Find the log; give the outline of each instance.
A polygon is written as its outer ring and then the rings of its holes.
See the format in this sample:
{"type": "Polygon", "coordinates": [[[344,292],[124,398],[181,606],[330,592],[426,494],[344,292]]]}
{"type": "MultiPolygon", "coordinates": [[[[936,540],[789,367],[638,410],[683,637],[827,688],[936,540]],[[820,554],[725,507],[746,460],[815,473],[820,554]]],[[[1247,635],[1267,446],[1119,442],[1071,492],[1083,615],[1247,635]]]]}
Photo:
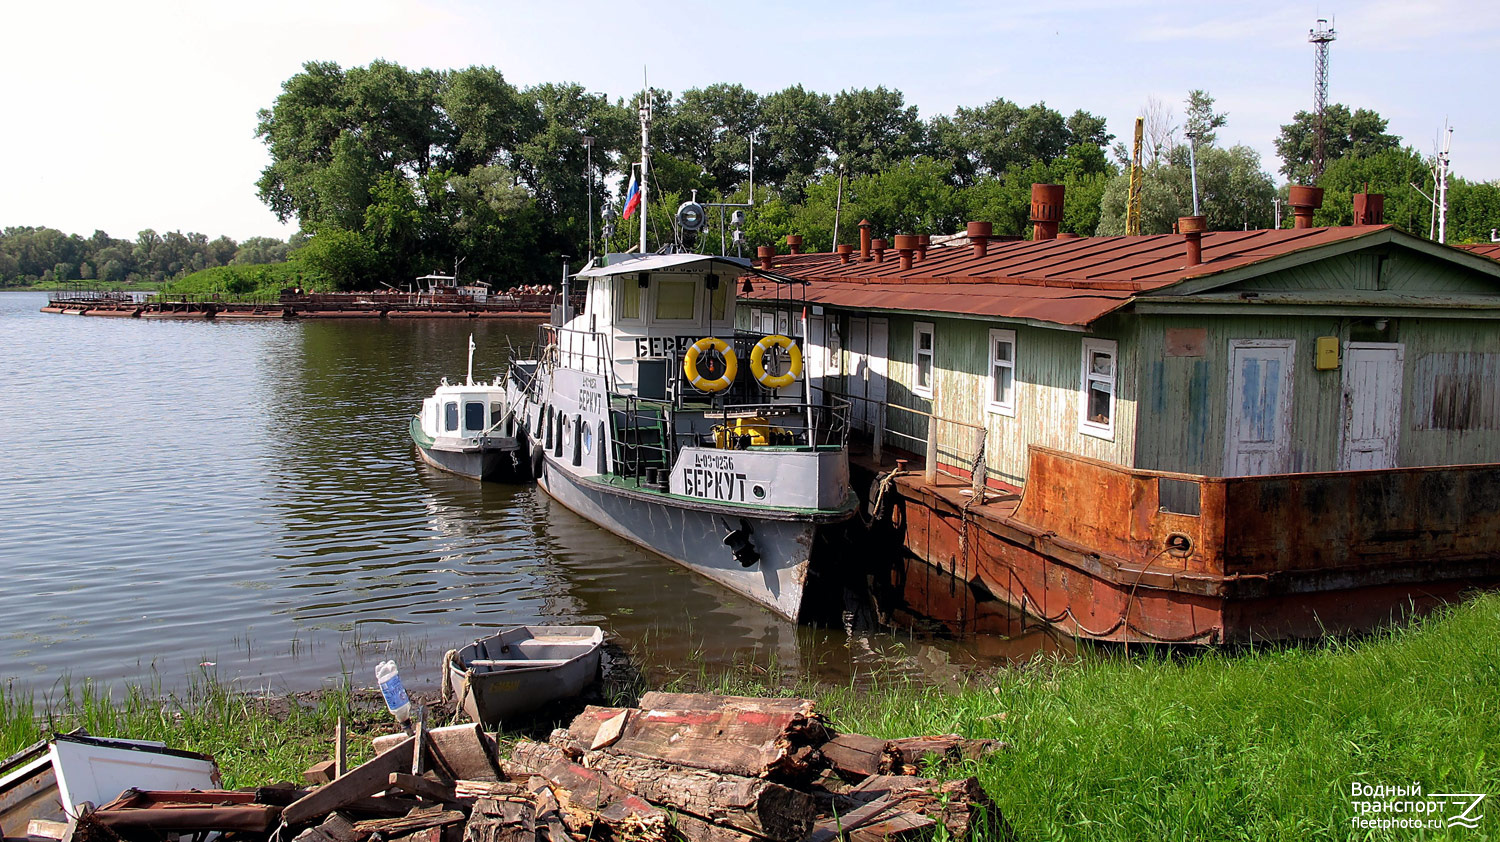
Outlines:
{"type": "Polygon", "coordinates": [[[531,794],[522,792],[514,795],[497,798],[484,797],[477,801],[464,831],[463,842],[535,842],[537,833],[536,816],[536,799],[531,794]]]}
{"type": "Polygon", "coordinates": [[[483,798],[502,798],[515,795],[519,795],[527,791],[520,783],[502,782],[489,782],[458,780],[453,785],[455,797],[461,802],[473,803],[483,798]]]}
{"type": "MultiPolygon", "coordinates": [[[[765,712],[729,706],[718,710],[669,710],[659,709],[632,711],[624,725],[620,738],[607,750],[614,753],[749,777],[775,777],[794,780],[805,778],[810,772],[811,752],[798,752],[796,748],[813,742],[823,731],[822,722],[806,718],[801,712],[780,710],[765,712]]],[[[568,741],[580,751],[591,745],[603,724],[618,715],[622,709],[590,706],[570,724],[568,741]]]]}
{"type": "Polygon", "coordinates": [[[943,825],[952,839],[968,839],[977,834],[984,838],[1005,839],[1013,838],[1013,831],[974,777],[949,781],[932,787],[922,787],[892,794],[886,797],[896,811],[922,814],[943,825]]]}
{"type": "Polygon", "coordinates": [[[670,829],[685,842],[765,842],[764,837],[753,835],[730,827],[714,824],[687,813],[672,813],[668,819],[670,829]]]}
{"type": "Polygon", "coordinates": [[[467,817],[461,810],[441,810],[429,812],[417,812],[410,815],[396,818],[366,820],[355,823],[354,827],[357,833],[367,836],[377,832],[390,839],[433,828],[464,822],[467,817]]]}
{"type": "Polygon", "coordinates": [[[936,762],[956,762],[967,759],[976,760],[1003,747],[1003,743],[993,740],[970,740],[955,734],[904,738],[889,741],[884,752],[885,757],[882,772],[911,775],[919,773],[923,764],[931,758],[936,762]]]}
{"type": "Polygon", "coordinates": [[[938,782],[934,779],[909,776],[876,775],[868,778],[843,793],[844,796],[856,802],[865,803],[899,792],[936,786],[938,782]]]}
{"type": "Polygon", "coordinates": [[[306,829],[295,837],[294,842],[357,842],[361,837],[351,822],[338,813],[333,813],[319,825],[306,829]]]}
{"type": "MultiPolygon", "coordinates": [[[[817,801],[813,796],[764,779],[730,775],[604,752],[586,752],[581,759],[584,767],[605,774],[615,784],[644,798],[653,804],[696,817],[716,825],[773,839],[799,838],[811,830],[817,815],[817,801]]],[[[557,746],[522,741],[517,744],[511,762],[530,768],[543,767],[568,758],[557,746]]]]}
{"type": "Polygon", "coordinates": [[[676,693],[657,691],[650,691],[643,695],[637,707],[644,710],[656,709],[671,710],[719,710],[728,707],[744,710],[796,713],[809,718],[814,715],[814,702],[808,699],[796,698],[764,698],[695,693],[676,693]]]}
{"type": "Polygon", "coordinates": [[[667,842],[667,812],[618,786],[605,775],[567,760],[559,760],[546,767],[540,774],[549,784],[559,803],[562,820],[571,832],[587,836],[597,828],[605,830],[615,839],[636,842],[667,842]]]}
{"type": "Polygon", "coordinates": [[[456,805],[462,804],[455,794],[455,785],[430,780],[426,778],[404,773],[396,772],[389,775],[387,781],[389,789],[397,789],[434,802],[456,805]]]}
{"type": "Polygon", "coordinates": [[[833,769],[846,779],[857,780],[868,776],[880,774],[885,763],[885,753],[889,741],[857,734],[840,734],[821,745],[820,751],[833,769]]]}
{"type": "Polygon", "coordinates": [[[562,808],[550,784],[539,776],[532,778],[528,785],[528,790],[535,799],[535,817],[538,842],[570,842],[571,837],[562,817],[562,808]]]}
{"type": "Polygon", "coordinates": [[[412,761],[414,740],[407,738],[396,746],[354,769],[347,774],[309,793],[286,807],[282,814],[284,824],[293,826],[320,819],[332,812],[371,796],[387,787],[390,774],[407,771],[412,761]]]}
{"type": "Polygon", "coordinates": [[[932,830],[938,824],[935,820],[923,815],[906,812],[899,812],[887,818],[883,815],[870,823],[854,830],[847,834],[849,842],[893,842],[893,840],[928,839],[932,837],[932,830]]]}
{"type": "MultiPolygon", "coordinates": [[[[472,723],[425,730],[425,735],[429,759],[440,776],[450,780],[498,781],[500,773],[493,739],[477,724],[472,723]]],[[[372,743],[377,754],[382,754],[410,737],[402,733],[376,737],[372,743]]]]}

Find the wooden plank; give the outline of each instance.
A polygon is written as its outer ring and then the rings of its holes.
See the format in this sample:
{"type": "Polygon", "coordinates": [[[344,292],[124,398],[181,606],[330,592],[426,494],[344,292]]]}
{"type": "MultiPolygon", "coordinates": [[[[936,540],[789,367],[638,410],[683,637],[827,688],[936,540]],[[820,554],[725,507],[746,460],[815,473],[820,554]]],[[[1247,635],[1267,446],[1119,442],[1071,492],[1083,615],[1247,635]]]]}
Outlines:
{"type": "Polygon", "coordinates": [[[430,812],[419,812],[398,818],[366,820],[355,823],[355,830],[363,836],[378,832],[389,839],[427,829],[465,822],[467,817],[464,812],[457,810],[443,810],[430,812]]]}
{"type": "Polygon", "coordinates": [[[342,715],[337,720],[335,735],[335,746],[334,769],[332,777],[340,777],[348,771],[347,760],[347,733],[345,721],[342,715]]]}
{"type": "Polygon", "coordinates": [[[876,775],[870,777],[843,793],[844,796],[859,802],[867,802],[906,790],[936,786],[938,782],[934,779],[902,775],[876,775]]]}
{"type": "Polygon", "coordinates": [[[397,789],[436,802],[450,804],[461,804],[455,795],[454,785],[436,782],[423,777],[397,772],[387,776],[388,788],[397,789]]]}
{"type": "Polygon", "coordinates": [[[589,747],[592,752],[612,745],[619,740],[630,713],[628,709],[621,711],[615,716],[603,723],[596,733],[589,747]]]}
{"type": "Polygon", "coordinates": [[[856,779],[881,773],[885,760],[885,750],[890,741],[857,734],[840,734],[821,745],[820,751],[833,769],[843,776],[856,779]]]}
{"type": "Polygon", "coordinates": [[[325,760],[314,764],[306,769],[302,774],[305,781],[311,784],[318,785],[331,782],[336,776],[337,760],[325,760]]]}
{"type": "MultiPolygon", "coordinates": [[[[728,707],[716,710],[646,710],[632,712],[611,752],[748,777],[783,776],[791,779],[806,776],[810,754],[795,752],[795,746],[811,737],[807,729],[813,728],[821,733],[821,723],[813,723],[796,711],[756,711],[728,707]]],[[[581,749],[591,745],[603,723],[619,714],[621,709],[590,706],[574,720],[569,729],[569,740],[581,749]]]]}
{"type": "Polygon", "coordinates": [[[386,789],[390,773],[407,771],[411,763],[415,739],[408,738],[386,752],[379,755],[340,778],[309,793],[287,807],[282,814],[283,823],[294,826],[319,819],[334,811],[386,789]]]}
{"type": "Polygon", "coordinates": [[[719,710],[727,707],[768,712],[776,711],[800,714],[809,717],[813,715],[815,704],[812,700],[797,698],[766,698],[697,693],[677,693],[658,691],[650,691],[643,695],[637,707],[643,710],[657,709],[670,710],[719,710]]]}
{"type": "Polygon", "coordinates": [[[935,820],[924,815],[907,812],[898,812],[888,818],[882,817],[862,827],[855,829],[847,835],[849,842],[891,842],[898,840],[931,838],[932,830],[938,824],[935,820]]]}
{"type": "Polygon", "coordinates": [[[33,819],[27,822],[26,831],[26,836],[30,838],[60,840],[67,832],[67,822],[38,819],[33,819]]]}
{"type": "MultiPolygon", "coordinates": [[[[428,746],[428,759],[440,776],[454,780],[499,781],[500,768],[495,756],[494,740],[477,724],[471,723],[425,730],[428,746]]],[[[406,734],[393,734],[376,737],[372,744],[377,754],[381,754],[408,738],[406,734]]]]}
{"type": "Polygon", "coordinates": [[[887,797],[870,802],[843,816],[836,816],[821,822],[804,838],[804,842],[833,842],[848,831],[859,827],[873,820],[891,808],[892,802],[887,797]]]}

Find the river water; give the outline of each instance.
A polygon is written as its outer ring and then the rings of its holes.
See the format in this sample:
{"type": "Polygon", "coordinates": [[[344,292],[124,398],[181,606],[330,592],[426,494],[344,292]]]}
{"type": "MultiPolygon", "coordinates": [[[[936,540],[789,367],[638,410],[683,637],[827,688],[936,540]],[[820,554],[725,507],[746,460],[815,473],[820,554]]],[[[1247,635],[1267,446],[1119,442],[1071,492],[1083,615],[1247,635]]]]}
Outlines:
{"type": "Polygon", "coordinates": [[[463,376],[468,334],[475,336],[475,377],[499,374],[510,342],[531,342],[537,325],[526,321],[365,320],[249,323],[96,318],[43,314],[44,293],[0,293],[0,425],[8,438],[0,458],[0,680],[47,695],[65,681],[154,682],[171,689],[203,671],[252,691],[312,690],[347,677],[370,686],[375,662],[394,657],[409,685],[434,685],[443,652],[499,626],[527,623],[597,623],[653,676],[745,666],[842,684],[888,673],[937,682],[1032,650],[994,637],[957,641],[909,631],[878,633],[798,626],[579,519],[530,485],[479,484],[422,465],[406,435],[408,417],[443,376],[463,376]]]}

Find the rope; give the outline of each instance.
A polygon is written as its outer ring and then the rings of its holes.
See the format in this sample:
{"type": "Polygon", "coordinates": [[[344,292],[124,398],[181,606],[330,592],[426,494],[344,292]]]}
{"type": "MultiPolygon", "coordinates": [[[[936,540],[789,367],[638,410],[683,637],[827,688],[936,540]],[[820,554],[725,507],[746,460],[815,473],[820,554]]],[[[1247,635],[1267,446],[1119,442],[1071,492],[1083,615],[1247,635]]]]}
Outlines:
{"type": "Polygon", "coordinates": [[[886,519],[889,515],[890,503],[885,499],[894,487],[897,476],[904,473],[895,469],[883,474],[878,474],[872,485],[867,506],[868,511],[862,510],[860,514],[861,519],[867,529],[871,529],[878,523],[886,519]]]}
{"type": "Polygon", "coordinates": [[[457,655],[457,650],[451,649],[445,653],[443,661],[440,691],[440,696],[443,702],[449,701],[452,696],[452,690],[451,667],[457,655]]]}

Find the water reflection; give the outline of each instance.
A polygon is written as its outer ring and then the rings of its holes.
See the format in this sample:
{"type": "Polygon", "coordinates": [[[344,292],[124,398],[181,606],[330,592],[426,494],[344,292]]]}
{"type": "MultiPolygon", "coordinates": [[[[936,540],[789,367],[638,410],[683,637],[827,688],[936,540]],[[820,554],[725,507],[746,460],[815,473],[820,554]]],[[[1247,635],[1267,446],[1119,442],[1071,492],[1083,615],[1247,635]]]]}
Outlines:
{"type": "MultiPolygon", "coordinates": [[[[0,426],[44,432],[36,446],[6,448],[0,462],[0,551],[8,572],[0,584],[0,676],[45,689],[64,675],[180,684],[201,668],[249,687],[305,689],[351,676],[368,684],[376,661],[394,656],[412,685],[435,685],[442,652],[499,626],[523,623],[599,623],[656,677],[732,668],[847,683],[885,672],[931,681],[1034,650],[1035,645],[984,637],[959,644],[918,624],[921,632],[873,633],[860,622],[800,628],[582,520],[528,486],[477,484],[422,465],[406,436],[406,420],[442,376],[462,376],[469,332],[476,338],[475,376],[500,374],[509,343],[528,344],[536,334],[533,322],[385,321],[225,324],[67,317],[37,313],[43,295],[0,293],[0,337],[13,352],[0,367],[0,426]]],[[[907,575],[893,591],[916,604],[943,589],[907,575]]],[[[975,622],[964,629],[1017,630],[975,622]]]]}

